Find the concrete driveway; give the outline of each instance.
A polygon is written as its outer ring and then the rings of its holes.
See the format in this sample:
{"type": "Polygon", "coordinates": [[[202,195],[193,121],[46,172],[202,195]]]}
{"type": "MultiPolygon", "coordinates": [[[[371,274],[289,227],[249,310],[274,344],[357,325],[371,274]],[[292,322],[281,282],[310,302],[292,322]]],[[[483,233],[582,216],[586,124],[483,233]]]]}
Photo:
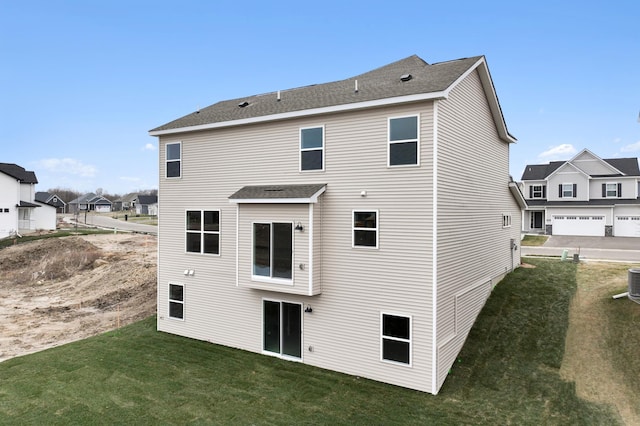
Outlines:
{"type": "Polygon", "coordinates": [[[589,237],[567,236],[550,236],[546,243],[542,246],[533,247],[527,246],[521,246],[521,252],[522,256],[562,256],[565,249],[566,250],[568,259],[573,259],[573,254],[578,254],[581,260],[598,260],[628,262],[633,263],[640,262],[640,238],[624,237],[589,237]]]}

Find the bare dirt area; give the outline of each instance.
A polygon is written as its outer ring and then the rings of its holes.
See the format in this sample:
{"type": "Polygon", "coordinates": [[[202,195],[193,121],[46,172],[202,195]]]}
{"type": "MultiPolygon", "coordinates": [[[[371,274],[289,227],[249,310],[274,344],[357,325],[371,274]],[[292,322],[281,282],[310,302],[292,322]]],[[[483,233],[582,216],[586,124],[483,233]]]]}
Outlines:
{"type": "MultiPolygon", "coordinates": [[[[577,290],[570,307],[569,324],[565,345],[565,353],[560,372],[563,378],[575,382],[578,396],[591,401],[613,405],[626,425],[640,425],[640,405],[637,399],[632,397],[634,393],[625,383],[624,375],[629,373],[613,366],[611,360],[611,351],[616,349],[607,347],[607,327],[605,303],[612,303],[611,295],[625,291],[627,275],[620,272],[620,265],[594,262],[579,265],[577,276],[577,290]]],[[[625,299],[614,302],[619,304],[626,303],[633,303],[625,299]]]]}
{"type": "Polygon", "coordinates": [[[108,331],[150,316],[156,312],[156,280],[157,248],[156,236],[119,233],[45,239],[16,245],[0,250],[0,361],[78,340],[108,331]]]}

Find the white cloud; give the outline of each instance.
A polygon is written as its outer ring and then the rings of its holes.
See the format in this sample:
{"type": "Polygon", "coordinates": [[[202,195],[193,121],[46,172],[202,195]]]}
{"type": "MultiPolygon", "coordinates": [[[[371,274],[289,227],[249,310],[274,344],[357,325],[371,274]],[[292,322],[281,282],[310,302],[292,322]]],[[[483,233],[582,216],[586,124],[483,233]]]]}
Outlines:
{"type": "Polygon", "coordinates": [[[142,150],[147,151],[154,151],[156,150],[156,146],[155,145],[151,143],[147,143],[142,149],[142,150]]]}
{"type": "Polygon", "coordinates": [[[638,142],[624,146],[621,148],[620,149],[621,152],[636,152],[640,151],[640,141],[638,141],[638,142]]]}
{"type": "Polygon", "coordinates": [[[568,159],[572,155],[576,153],[576,149],[570,144],[563,144],[553,147],[552,147],[538,155],[538,158],[549,161],[553,161],[563,159],[568,159]]]}
{"type": "Polygon", "coordinates": [[[92,165],[85,164],[78,160],[70,158],[51,158],[40,160],[36,162],[37,167],[53,173],[69,174],[84,177],[94,177],[97,172],[97,168],[92,165]]]}

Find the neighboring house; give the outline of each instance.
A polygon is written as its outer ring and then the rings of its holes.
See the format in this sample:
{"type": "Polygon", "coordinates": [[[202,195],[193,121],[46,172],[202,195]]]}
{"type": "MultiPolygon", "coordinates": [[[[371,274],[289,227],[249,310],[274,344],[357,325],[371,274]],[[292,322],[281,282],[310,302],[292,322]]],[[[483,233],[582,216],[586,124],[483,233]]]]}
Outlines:
{"type": "Polygon", "coordinates": [[[132,205],[135,210],[136,214],[140,214],[156,216],[157,215],[158,199],[157,195],[139,195],[133,200],[132,205]]]}
{"type": "MultiPolygon", "coordinates": [[[[58,208],[56,205],[42,201],[44,197],[42,192],[36,192],[34,203],[40,207],[32,211],[32,218],[36,230],[55,230],[57,227],[57,212],[58,208]]],[[[56,197],[52,197],[49,199],[53,202],[56,197]]]]}
{"type": "Polygon", "coordinates": [[[0,238],[4,238],[16,234],[32,232],[38,229],[37,227],[35,211],[41,206],[35,202],[35,186],[38,182],[34,172],[25,170],[23,167],[10,163],[0,163],[0,238]]]}
{"type": "Polygon", "coordinates": [[[57,194],[51,194],[47,192],[36,192],[35,196],[35,200],[41,203],[51,205],[56,207],[56,213],[62,213],[60,214],[66,213],[66,209],[67,205],[57,194]]]}
{"type": "Polygon", "coordinates": [[[508,133],[484,56],[431,64],[413,56],[346,80],[220,102],[149,131],[159,138],[160,164],[159,201],[158,308],[157,325],[159,330],[437,394],[493,286],[520,263],[521,210],[525,201],[509,176],[509,146],[516,140],[508,133]]]}
{"type": "Polygon", "coordinates": [[[527,200],[528,207],[523,211],[523,231],[559,235],[636,237],[640,237],[640,171],[637,158],[624,158],[602,159],[586,149],[567,161],[559,161],[538,165],[527,165],[522,175],[521,189],[527,200]]]}
{"type": "Polygon", "coordinates": [[[74,213],[95,211],[96,212],[111,212],[112,203],[107,199],[101,196],[97,195],[93,193],[88,193],[84,195],[73,200],[68,203],[70,211],[74,213]]]}
{"type": "Polygon", "coordinates": [[[125,211],[132,210],[133,208],[133,204],[134,200],[138,197],[138,193],[133,192],[135,193],[131,193],[127,194],[116,201],[117,206],[116,209],[119,210],[125,211]]]}

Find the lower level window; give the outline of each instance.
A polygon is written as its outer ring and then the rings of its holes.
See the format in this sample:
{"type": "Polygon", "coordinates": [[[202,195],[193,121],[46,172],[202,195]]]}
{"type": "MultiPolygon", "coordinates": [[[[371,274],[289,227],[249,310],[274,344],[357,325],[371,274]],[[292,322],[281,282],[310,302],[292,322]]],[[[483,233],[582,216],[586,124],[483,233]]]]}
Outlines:
{"type": "Polygon", "coordinates": [[[184,319],[184,285],[180,284],[169,283],[169,318],[180,319],[184,319]]]}
{"type": "Polygon", "coordinates": [[[302,310],[300,304],[265,300],[263,303],[263,350],[272,353],[289,357],[301,358],[301,350],[302,322],[301,318],[302,310]]]}
{"type": "Polygon", "coordinates": [[[381,341],[381,358],[384,360],[410,365],[411,363],[411,317],[386,314],[383,313],[381,320],[381,341]]]}

